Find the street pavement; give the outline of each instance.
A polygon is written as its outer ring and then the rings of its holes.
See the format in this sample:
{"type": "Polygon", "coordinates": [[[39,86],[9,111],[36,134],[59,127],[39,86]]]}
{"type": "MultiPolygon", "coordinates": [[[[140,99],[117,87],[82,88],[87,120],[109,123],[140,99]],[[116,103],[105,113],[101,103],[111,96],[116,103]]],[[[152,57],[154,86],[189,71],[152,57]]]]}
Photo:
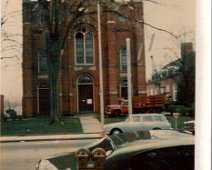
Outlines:
{"type": "Polygon", "coordinates": [[[0,143],[0,169],[3,170],[35,170],[36,166],[40,159],[43,159],[57,155],[64,154],[72,152],[74,152],[80,148],[83,148],[95,142],[99,139],[88,139],[86,140],[57,140],[47,141],[19,142],[14,142],[0,143]]]}
{"type": "Polygon", "coordinates": [[[29,141],[39,141],[58,140],[75,140],[92,139],[96,139],[100,138],[104,136],[104,134],[102,130],[101,125],[99,121],[95,116],[91,115],[85,115],[83,116],[79,116],[83,132],[82,134],[75,134],[57,135],[49,135],[31,136],[15,136],[5,137],[7,136],[0,137],[0,141],[1,143],[10,142],[29,141]]]}

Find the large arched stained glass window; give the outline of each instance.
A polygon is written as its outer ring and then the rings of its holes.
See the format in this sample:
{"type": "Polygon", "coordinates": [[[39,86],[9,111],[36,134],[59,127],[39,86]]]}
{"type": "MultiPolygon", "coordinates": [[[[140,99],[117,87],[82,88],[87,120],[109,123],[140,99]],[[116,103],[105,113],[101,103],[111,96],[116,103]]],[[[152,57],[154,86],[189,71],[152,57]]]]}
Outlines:
{"type": "Polygon", "coordinates": [[[85,65],[93,64],[94,60],[93,61],[94,55],[94,51],[93,53],[94,45],[94,41],[93,34],[85,29],[85,28],[78,30],[78,32],[75,36],[75,41],[76,59],[76,64],[85,65]]]}

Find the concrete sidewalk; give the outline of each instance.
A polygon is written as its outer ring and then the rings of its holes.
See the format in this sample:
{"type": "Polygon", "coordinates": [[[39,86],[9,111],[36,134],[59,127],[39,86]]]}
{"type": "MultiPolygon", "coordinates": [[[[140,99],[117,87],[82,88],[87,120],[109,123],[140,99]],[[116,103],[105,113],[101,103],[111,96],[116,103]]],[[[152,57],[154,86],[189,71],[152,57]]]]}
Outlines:
{"type": "Polygon", "coordinates": [[[102,131],[101,125],[98,119],[94,116],[80,116],[80,118],[79,116],[82,127],[83,133],[101,133],[102,131]]]}
{"type": "Polygon", "coordinates": [[[59,140],[74,140],[93,139],[98,139],[102,137],[103,135],[100,122],[99,122],[95,116],[89,115],[88,116],[84,115],[85,116],[79,116],[83,132],[82,134],[75,134],[57,135],[49,135],[31,136],[12,136],[8,137],[6,136],[0,137],[0,141],[1,143],[10,142],[19,142],[36,141],[40,141],[59,140]]]}

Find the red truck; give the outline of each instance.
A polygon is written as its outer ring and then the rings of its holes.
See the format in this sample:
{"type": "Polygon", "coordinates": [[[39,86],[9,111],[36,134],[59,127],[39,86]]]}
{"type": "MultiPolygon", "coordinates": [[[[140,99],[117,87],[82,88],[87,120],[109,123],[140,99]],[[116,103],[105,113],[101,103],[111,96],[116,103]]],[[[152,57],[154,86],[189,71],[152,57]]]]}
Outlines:
{"type": "MultiPolygon", "coordinates": [[[[165,97],[161,95],[156,95],[152,96],[133,96],[132,99],[132,105],[133,113],[154,113],[162,111],[165,105],[165,97]]],[[[107,105],[105,112],[105,114],[110,115],[108,116],[115,117],[121,115],[127,115],[128,113],[128,100],[126,100],[120,99],[120,103],[118,104],[107,105]]]]}

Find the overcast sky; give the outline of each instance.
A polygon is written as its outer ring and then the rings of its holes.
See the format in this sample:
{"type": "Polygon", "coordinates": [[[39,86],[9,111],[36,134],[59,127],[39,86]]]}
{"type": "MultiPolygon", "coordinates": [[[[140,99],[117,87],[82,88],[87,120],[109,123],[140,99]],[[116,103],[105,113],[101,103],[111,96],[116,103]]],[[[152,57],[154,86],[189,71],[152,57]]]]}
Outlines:
{"type": "MultiPolygon", "coordinates": [[[[188,33],[181,37],[182,38],[177,39],[167,33],[156,30],[149,27],[145,25],[145,42],[146,64],[146,76],[148,80],[151,75],[152,69],[151,65],[150,56],[153,55],[155,64],[159,70],[164,64],[165,64],[176,59],[180,52],[179,49],[181,42],[195,42],[195,0],[155,0],[160,4],[156,4],[149,2],[144,2],[144,18],[146,22],[154,26],[171,32],[176,35],[179,35],[183,33],[188,33]]],[[[1,61],[1,93],[4,94],[6,99],[18,100],[21,101],[22,95],[22,86],[21,53],[17,51],[10,51],[9,53],[7,52],[2,53],[2,56],[16,56],[19,58],[9,59],[5,59],[1,61]]],[[[14,18],[10,18],[7,23],[2,29],[2,30],[6,28],[8,32],[22,34],[21,16],[21,12],[18,12],[14,18]]],[[[2,0],[2,12],[7,14],[11,12],[17,11],[21,11],[21,0],[10,1],[6,9],[5,6],[5,1],[7,0],[2,0]]],[[[17,40],[22,44],[22,38],[18,35],[17,40]]]]}

